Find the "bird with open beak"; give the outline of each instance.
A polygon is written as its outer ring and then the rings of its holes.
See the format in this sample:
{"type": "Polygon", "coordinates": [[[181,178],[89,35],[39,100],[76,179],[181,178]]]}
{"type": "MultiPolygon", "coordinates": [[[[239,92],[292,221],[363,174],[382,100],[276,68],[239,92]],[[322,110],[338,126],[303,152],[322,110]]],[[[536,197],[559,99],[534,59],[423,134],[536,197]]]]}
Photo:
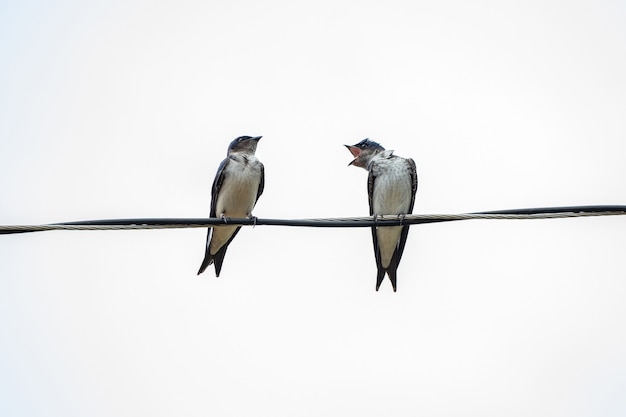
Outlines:
{"type": "MultiPolygon", "coordinates": [[[[393,150],[387,150],[379,144],[366,138],[355,145],[345,145],[355,158],[348,164],[368,170],[368,192],[370,215],[376,217],[392,215],[396,215],[401,218],[412,213],[413,209],[418,182],[415,162],[411,159],[393,155],[393,150]]],[[[372,236],[377,268],[376,292],[378,290],[386,274],[390,278],[394,293],[397,289],[397,269],[404,250],[410,226],[405,226],[388,226],[372,227],[372,236]]]]}
{"type": "MultiPolygon", "coordinates": [[[[254,156],[260,137],[241,136],[233,140],[228,147],[227,158],[222,161],[217,171],[212,187],[212,193],[210,217],[223,219],[227,222],[228,218],[249,218],[253,217],[251,212],[264,189],[264,165],[254,156]]],[[[205,248],[205,255],[197,275],[205,271],[209,265],[214,263],[216,276],[219,277],[226,250],[242,226],[220,226],[209,228],[205,248]]]]}

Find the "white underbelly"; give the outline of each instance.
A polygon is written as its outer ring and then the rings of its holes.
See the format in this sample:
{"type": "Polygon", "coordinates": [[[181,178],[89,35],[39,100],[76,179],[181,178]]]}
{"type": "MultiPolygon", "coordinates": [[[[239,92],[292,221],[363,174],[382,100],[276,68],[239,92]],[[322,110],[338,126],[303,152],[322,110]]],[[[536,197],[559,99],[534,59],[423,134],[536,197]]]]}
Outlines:
{"type": "Polygon", "coordinates": [[[388,179],[381,175],[376,181],[376,186],[373,193],[373,208],[374,214],[381,215],[389,215],[408,214],[410,207],[412,195],[412,187],[409,180],[388,179]]]}
{"type": "MultiPolygon", "coordinates": [[[[219,217],[223,216],[233,218],[243,218],[251,214],[256,202],[258,190],[260,182],[260,175],[251,175],[250,172],[241,174],[233,174],[223,182],[216,203],[216,216],[219,217]]],[[[238,226],[218,226],[213,229],[209,250],[211,254],[215,254],[231,237],[233,233],[237,230],[238,226]]]]}
{"type": "Polygon", "coordinates": [[[212,228],[213,230],[209,250],[212,255],[218,252],[223,245],[225,245],[239,226],[217,226],[212,228]]]}
{"type": "Polygon", "coordinates": [[[389,227],[381,227],[377,228],[377,238],[381,259],[382,266],[386,268],[390,265],[391,260],[398,244],[403,226],[391,226],[389,227]]]}
{"type": "MultiPolygon", "coordinates": [[[[377,178],[372,202],[374,215],[390,215],[409,214],[412,196],[412,185],[409,177],[400,177],[392,175],[382,175],[377,178]]],[[[386,268],[390,265],[391,260],[399,242],[402,226],[392,226],[390,227],[381,227],[377,228],[377,239],[381,257],[382,266],[386,268]]]]}
{"type": "Polygon", "coordinates": [[[259,178],[242,178],[234,177],[226,180],[222,185],[216,204],[216,217],[222,215],[229,217],[244,217],[250,214],[256,202],[259,183],[259,178]]]}

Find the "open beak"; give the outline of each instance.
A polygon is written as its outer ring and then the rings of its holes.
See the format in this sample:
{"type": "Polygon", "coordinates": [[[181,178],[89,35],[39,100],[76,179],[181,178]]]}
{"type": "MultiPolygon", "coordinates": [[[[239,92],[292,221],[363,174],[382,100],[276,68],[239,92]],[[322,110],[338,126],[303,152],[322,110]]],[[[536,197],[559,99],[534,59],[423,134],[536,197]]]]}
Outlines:
{"type": "Polygon", "coordinates": [[[354,146],[348,145],[343,145],[348,148],[348,149],[354,157],[354,160],[349,163],[348,166],[352,165],[360,155],[362,151],[361,150],[360,148],[354,146]]]}

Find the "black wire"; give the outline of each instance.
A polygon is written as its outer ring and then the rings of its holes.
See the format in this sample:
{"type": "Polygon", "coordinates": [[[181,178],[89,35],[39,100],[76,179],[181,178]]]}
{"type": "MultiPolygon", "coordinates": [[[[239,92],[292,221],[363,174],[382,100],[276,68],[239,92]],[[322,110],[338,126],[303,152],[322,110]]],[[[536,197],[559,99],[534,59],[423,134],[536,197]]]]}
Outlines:
{"type": "MultiPolygon", "coordinates": [[[[67,225],[116,226],[145,225],[149,226],[168,225],[178,225],[182,224],[192,226],[217,225],[223,225],[225,220],[217,218],[134,218],[130,219],[112,219],[77,221],[57,223],[51,225],[67,225]]],[[[258,218],[254,219],[236,218],[226,220],[226,224],[237,225],[257,225],[307,227],[372,227],[380,224],[375,221],[328,219],[266,219],[258,218]]],[[[505,214],[522,215],[568,213],[592,213],[609,212],[626,214],[626,205],[594,205],[592,206],[571,206],[515,209],[475,212],[468,214],[505,214]]],[[[384,220],[385,226],[409,225],[465,220],[469,219],[412,219],[407,218],[400,220],[384,220]]],[[[0,229],[0,234],[10,234],[35,232],[40,230],[0,229]]]]}

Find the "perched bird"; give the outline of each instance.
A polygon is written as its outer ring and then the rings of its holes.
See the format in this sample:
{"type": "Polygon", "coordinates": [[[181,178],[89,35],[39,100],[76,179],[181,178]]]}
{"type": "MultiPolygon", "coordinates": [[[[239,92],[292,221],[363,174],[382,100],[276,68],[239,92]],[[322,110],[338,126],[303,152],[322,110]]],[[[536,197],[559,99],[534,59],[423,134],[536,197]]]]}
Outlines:
{"type": "MultiPolygon", "coordinates": [[[[264,165],[254,156],[260,137],[241,136],[233,140],[228,147],[227,158],[222,161],[217,171],[212,187],[212,194],[210,216],[222,218],[227,222],[228,218],[251,218],[253,209],[264,188],[264,165]]],[[[210,264],[214,263],[216,276],[219,277],[225,254],[229,245],[240,230],[241,226],[220,226],[208,228],[205,255],[197,275],[202,273],[210,264]]]]}
{"type": "MultiPolygon", "coordinates": [[[[400,218],[412,213],[413,209],[418,182],[415,162],[411,159],[393,155],[393,150],[386,150],[379,144],[366,138],[355,145],[345,145],[355,158],[349,165],[364,168],[369,172],[368,181],[368,192],[370,213],[374,218],[386,215],[396,215],[400,218]]],[[[372,227],[372,235],[377,267],[376,291],[378,291],[386,273],[390,279],[394,292],[397,290],[397,269],[401,259],[409,231],[409,226],[398,226],[372,227]]]]}

